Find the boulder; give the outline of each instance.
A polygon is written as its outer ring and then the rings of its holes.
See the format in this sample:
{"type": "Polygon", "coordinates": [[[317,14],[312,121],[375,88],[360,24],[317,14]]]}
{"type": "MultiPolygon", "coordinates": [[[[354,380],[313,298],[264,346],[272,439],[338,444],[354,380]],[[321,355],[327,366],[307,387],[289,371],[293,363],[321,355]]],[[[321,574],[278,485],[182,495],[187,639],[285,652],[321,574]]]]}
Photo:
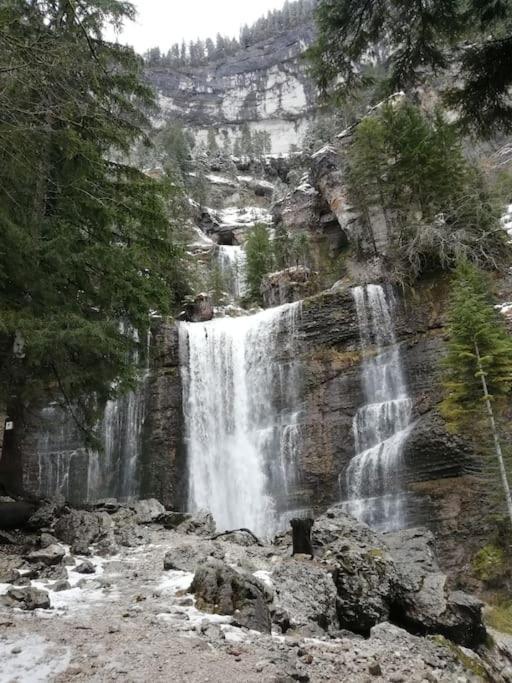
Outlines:
{"type": "Polygon", "coordinates": [[[337,593],[332,574],[328,567],[309,560],[291,559],[278,565],[271,574],[271,579],[275,589],[275,612],[273,619],[285,632],[289,627],[298,632],[303,636],[311,636],[320,635],[338,630],[338,621],[336,609],[337,599],[337,593]],[[283,615],[285,615],[285,623],[283,623],[283,615]]]}
{"type": "Polygon", "coordinates": [[[460,591],[450,592],[447,587],[447,577],[440,571],[434,551],[434,538],[431,532],[425,529],[411,529],[385,535],[386,541],[400,576],[394,608],[395,618],[412,631],[421,634],[441,634],[459,644],[470,647],[476,647],[486,640],[486,631],[482,621],[482,603],[474,597],[460,591]]]}
{"type": "Polygon", "coordinates": [[[303,266],[296,266],[272,273],[268,274],[263,278],[260,290],[263,299],[264,307],[270,307],[277,306],[302,300],[315,293],[317,273],[313,273],[310,269],[303,266]]]}
{"type": "Polygon", "coordinates": [[[382,538],[362,523],[345,514],[340,506],[332,508],[315,522],[314,537],[315,551],[321,559],[332,566],[333,578],[337,591],[337,611],[340,627],[366,636],[373,626],[390,618],[390,611],[398,579],[396,568],[382,538]]]}
{"type": "Polygon", "coordinates": [[[92,562],[88,560],[84,560],[84,561],[74,568],[74,571],[81,574],[93,574],[96,572],[96,568],[92,562]]]}
{"type": "Polygon", "coordinates": [[[47,566],[57,565],[62,561],[66,553],[65,549],[61,545],[53,544],[43,548],[33,551],[26,556],[27,561],[31,563],[38,563],[47,566]]]}
{"type": "Polygon", "coordinates": [[[54,592],[61,592],[66,591],[71,589],[71,585],[70,585],[69,581],[61,579],[61,580],[56,581],[51,587],[54,592]]]}
{"type": "Polygon", "coordinates": [[[211,514],[202,510],[192,516],[187,516],[185,520],[175,528],[181,533],[187,534],[191,534],[199,536],[213,536],[216,530],[215,523],[211,514]]]}
{"type": "Polygon", "coordinates": [[[118,544],[123,547],[137,547],[148,541],[148,534],[146,529],[138,526],[126,526],[115,530],[115,539],[118,544]]]}
{"type": "Polygon", "coordinates": [[[11,545],[16,545],[18,542],[15,536],[9,532],[0,530],[0,544],[11,545]]]}
{"type": "Polygon", "coordinates": [[[20,528],[26,524],[35,510],[35,506],[29,503],[7,500],[4,502],[0,502],[0,528],[1,530],[20,528]]]}
{"type": "Polygon", "coordinates": [[[141,500],[131,504],[131,508],[135,511],[137,524],[147,524],[155,522],[162,514],[166,512],[165,507],[160,502],[155,499],[150,499],[146,500],[141,500]]]}
{"type": "Polygon", "coordinates": [[[440,634],[461,645],[474,648],[485,641],[486,633],[481,614],[482,603],[462,592],[448,592],[446,576],[440,571],[433,549],[433,535],[425,529],[412,529],[382,536],[344,513],[341,506],[334,506],[316,521],[314,537],[318,557],[333,566],[333,577],[337,592],[337,611],[340,627],[365,635],[377,624],[390,621],[417,635],[440,634]]]}
{"type": "Polygon", "coordinates": [[[40,534],[39,543],[39,544],[41,548],[46,548],[54,544],[58,544],[58,539],[57,539],[52,535],[48,533],[44,532],[40,534]]]}
{"type": "Polygon", "coordinates": [[[86,549],[90,545],[106,538],[113,539],[113,522],[110,515],[105,512],[90,512],[82,510],[70,510],[67,514],[63,515],[58,521],[55,526],[55,535],[62,541],[71,546],[73,554],[86,554],[78,552],[78,549],[86,549]]]}
{"type": "Polygon", "coordinates": [[[167,529],[175,529],[185,522],[189,522],[192,518],[192,514],[188,513],[169,511],[165,511],[160,517],[158,521],[167,529]]]}
{"type": "Polygon", "coordinates": [[[262,632],[270,633],[271,627],[269,604],[272,598],[267,588],[258,580],[254,576],[236,571],[224,562],[210,557],[206,562],[198,567],[189,591],[195,595],[197,609],[217,614],[232,616],[236,625],[262,632]]]}
{"type": "Polygon", "coordinates": [[[27,527],[34,529],[50,528],[56,520],[64,505],[64,501],[58,500],[46,501],[31,515],[27,522],[27,527]]]}
{"type": "Polygon", "coordinates": [[[212,320],[214,315],[214,307],[212,301],[207,293],[199,293],[193,300],[186,304],[183,318],[188,322],[206,322],[212,320]]]}
{"type": "Polygon", "coordinates": [[[182,543],[166,553],[164,557],[164,570],[168,570],[191,572],[195,572],[199,566],[203,563],[210,557],[220,560],[224,559],[224,551],[220,545],[211,541],[196,541],[189,543],[182,543]]]}
{"type": "Polygon", "coordinates": [[[8,590],[2,601],[4,605],[12,607],[18,607],[25,610],[46,609],[50,609],[51,605],[49,595],[47,591],[42,590],[31,587],[25,588],[12,588],[8,590]]]}

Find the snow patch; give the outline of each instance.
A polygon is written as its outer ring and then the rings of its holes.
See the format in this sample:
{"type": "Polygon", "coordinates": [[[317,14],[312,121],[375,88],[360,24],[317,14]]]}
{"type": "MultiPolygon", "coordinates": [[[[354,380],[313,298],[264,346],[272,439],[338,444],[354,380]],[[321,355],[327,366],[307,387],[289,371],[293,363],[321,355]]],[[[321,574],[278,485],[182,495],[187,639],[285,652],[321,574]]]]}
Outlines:
{"type": "Polygon", "coordinates": [[[14,639],[3,636],[0,640],[0,660],[1,664],[0,677],[0,683],[44,683],[54,679],[68,668],[71,660],[71,653],[69,648],[52,643],[37,635],[27,635],[14,639]]]}

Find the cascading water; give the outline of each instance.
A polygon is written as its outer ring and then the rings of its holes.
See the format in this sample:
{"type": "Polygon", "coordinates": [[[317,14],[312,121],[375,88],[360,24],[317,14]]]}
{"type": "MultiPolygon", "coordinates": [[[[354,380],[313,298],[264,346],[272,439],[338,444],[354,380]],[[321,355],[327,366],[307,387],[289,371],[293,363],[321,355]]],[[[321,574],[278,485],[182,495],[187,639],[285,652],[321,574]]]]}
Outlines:
{"type": "Polygon", "coordinates": [[[412,426],[412,403],[408,393],[392,319],[393,302],[392,295],[387,299],[385,290],[380,285],[369,285],[352,289],[359,325],[361,350],[369,355],[374,348],[376,353],[365,358],[363,365],[362,383],[366,404],[359,409],[354,418],[353,427],[356,454],[351,461],[346,474],[346,483],[348,495],[347,510],[357,518],[372,526],[386,531],[404,527],[403,498],[401,494],[402,450],[412,426]]]}
{"type": "MultiPolygon", "coordinates": [[[[147,382],[149,375],[149,362],[141,372],[137,388],[118,398],[107,402],[97,432],[102,444],[102,452],[84,447],[82,435],[69,415],[56,405],[52,405],[42,410],[40,415],[42,424],[37,441],[39,495],[51,497],[59,493],[72,503],[92,502],[101,498],[114,497],[123,500],[135,499],[139,492],[138,462],[142,447],[142,433],[145,416],[145,398],[147,382]]],[[[134,362],[138,363],[138,355],[134,355],[134,362]]],[[[149,359],[149,349],[145,358],[149,359]]]]}
{"type": "Polygon", "coordinates": [[[234,246],[220,245],[217,252],[218,260],[221,272],[230,293],[235,301],[241,298],[246,292],[245,274],[246,264],[246,255],[244,250],[239,246],[234,246]]]}
{"type": "Polygon", "coordinates": [[[290,304],[250,316],[216,319],[207,323],[184,323],[180,325],[185,421],[188,456],[189,488],[189,507],[194,510],[204,509],[211,512],[219,530],[246,527],[267,538],[282,525],[291,504],[286,493],[297,476],[299,413],[299,382],[298,365],[294,358],[297,342],[296,321],[301,309],[299,304],[290,304]]]}

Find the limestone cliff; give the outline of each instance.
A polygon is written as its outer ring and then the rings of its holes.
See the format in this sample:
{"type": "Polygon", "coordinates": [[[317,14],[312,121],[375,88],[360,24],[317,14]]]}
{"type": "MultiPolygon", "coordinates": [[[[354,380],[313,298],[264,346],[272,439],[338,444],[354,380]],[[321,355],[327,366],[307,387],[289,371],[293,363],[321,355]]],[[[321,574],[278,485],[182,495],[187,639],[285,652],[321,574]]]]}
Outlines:
{"type": "Polygon", "coordinates": [[[198,140],[206,140],[207,129],[215,129],[220,145],[225,135],[232,139],[238,134],[242,124],[247,123],[250,129],[269,132],[272,140],[272,152],[277,154],[289,152],[290,145],[299,143],[316,108],[316,90],[306,72],[306,66],[301,57],[306,46],[310,44],[313,36],[313,24],[307,24],[246,48],[220,62],[204,66],[173,69],[166,67],[147,67],[147,77],[157,90],[163,120],[180,120],[197,135],[198,140]]]}

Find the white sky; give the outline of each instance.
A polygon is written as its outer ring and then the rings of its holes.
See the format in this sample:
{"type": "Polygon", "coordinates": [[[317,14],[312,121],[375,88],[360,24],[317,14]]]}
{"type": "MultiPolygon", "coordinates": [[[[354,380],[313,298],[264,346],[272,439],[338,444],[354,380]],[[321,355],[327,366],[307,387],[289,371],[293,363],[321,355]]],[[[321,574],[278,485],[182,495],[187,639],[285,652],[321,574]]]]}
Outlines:
{"type": "Polygon", "coordinates": [[[217,33],[230,36],[238,36],[239,28],[245,23],[250,24],[270,10],[282,7],[284,0],[131,0],[138,12],[138,17],[135,23],[127,23],[119,39],[121,42],[130,44],[140,53],[151,47],[157,46],[166,51],[174,42],[180,42],[183,38],[187,41],[199,38],[215,37],[217,33]]]}

